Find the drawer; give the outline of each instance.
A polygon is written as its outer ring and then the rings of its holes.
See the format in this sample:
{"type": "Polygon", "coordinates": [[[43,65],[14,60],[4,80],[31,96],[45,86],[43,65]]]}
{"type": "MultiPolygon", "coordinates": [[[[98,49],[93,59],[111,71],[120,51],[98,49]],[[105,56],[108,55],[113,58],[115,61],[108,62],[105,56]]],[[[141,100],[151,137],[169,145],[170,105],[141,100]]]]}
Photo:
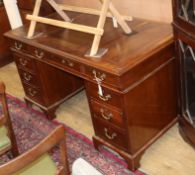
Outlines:
{"type": "Polygon", "coordinates": [[[22,53],[23,52],[27,52],[28,50],[28,46],[25,44],[19,41],[16,41],[12,40],[11,43],[11,48],[17,51],[22,53]]]}
{"type": "Polygon", "coordinates": [[[128,140],[125,134],[125,130],[120,129],[116,127],[110,126],[110,125],[106,123],[101,121],[102,120],[96,119],[94,118],[93,120],[95,133],[97,136],[101,138],[107,142],[108,142],[114,145],[114,146],[122,148],[123,150],[127,150],[128,148],[128,140]]]}
{"type": "Polygon", "coordinates": [[[103,84],[105,83],[110,85],[114,87],[116,87],[120,86],[119,81],[117,76],[101,71],[91,67],[85,67],[85,74],[91,79],[95,80],[97,78],[101,79],[103,84]]]}
{"type": "Polygon", "coordinates": [[[98,103],[97,101],[91,100],[91,105],[92,109],[93,117],[99,118],[103,120],[118,126],[122,128],[124,128],[125,125],[123,124],[125,123],[122,111],[118,109],[119,110],[115,109],[114,109],[106,105],[98,103]]]}
{"type": "Polygon", "coordinates": [[[32,46],[28,46],[28,54],[31,54],[29,55],[36,57],[34,58],[41,59],[48,58],[50,54],[47,52],[43,50],[32,46]]]}
{"type": "Polygon", "coordinates": [[[18,69],[20,76],[23,82],[25,82],[35,87],[39,87],[39,77],[38,79],[37,75],[31,73],[23,70],[22,69],[18,69]]]}
{"type": "Polygon", "coordinates": [[[102,86],[103,96],[100,96],[98,93],[98,85],[93,83],[87,82],[86,85],[87,90],[88,94],[89,97],[97,100],[106,104],[109,104],[119,108],[122,108],[122,95],[107,88],[103,87],[102,86]]]}
{"type": "Polygon", "coordinates": [[[54,55],[50,55],[49,59],[47,60],[53,64],[55,64],[63,68],[68,69],[74,70],[80,72],[80,64],[67,58],[61,57],[54,55]]]}
{"type": "Polygon", "coordinates": [[[26,96],[38,103],[41,104],[43,104],[43,100],[41,90],[37,88],[33,87],[26,83],[22,82],[23,84],[24,89],[26,96]]]}
{"type": "Polygon", "coordinates": [[[36,68],[35,61],[31,58],[29,58],[29,57],[14,53],[14,58],[16,63],[18,67],[19,68],[32,71],[32,72],[36,72],[36,68]]]}

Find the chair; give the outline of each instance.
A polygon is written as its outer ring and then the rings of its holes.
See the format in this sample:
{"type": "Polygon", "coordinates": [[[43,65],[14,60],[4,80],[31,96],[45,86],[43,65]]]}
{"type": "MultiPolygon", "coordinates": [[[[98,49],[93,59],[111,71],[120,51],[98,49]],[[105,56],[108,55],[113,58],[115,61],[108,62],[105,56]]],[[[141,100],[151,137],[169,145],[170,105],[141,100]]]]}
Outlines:
{"type": "Polygon", "coordinates": [[[6,99],[5,90],[5,86],[1,81],[0,84],[0,96],[1,108],[0,108],[2,111],[0,114],[0,155],[4,154],[5,153],[10,150],[12,151],[13,156],[17,156],[18,155],[18,151],[15,137],[12,126],[10,119],[7,103],[6,99]]]}
{"type": "Polygon", "coordinates": [[[65,147],[65,134],[64,127],[60,125],[60,126],[56,127],[49,135],[38,144],[31,149],[24,153],[7,163],[0,166],[0,174],[5,175],[69,175],[69,171],[66,154],[65,147]],[[56,165],[47,152],[57,145],[59,145],[60,153],[60,166],[57,167],[56,165]]]}

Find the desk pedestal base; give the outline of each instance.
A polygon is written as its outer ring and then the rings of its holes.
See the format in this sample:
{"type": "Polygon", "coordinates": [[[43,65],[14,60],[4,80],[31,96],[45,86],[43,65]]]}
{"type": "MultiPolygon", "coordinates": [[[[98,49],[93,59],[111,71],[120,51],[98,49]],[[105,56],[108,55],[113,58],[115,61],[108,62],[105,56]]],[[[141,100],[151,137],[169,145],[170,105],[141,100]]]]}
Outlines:
{"type": "Polygon", "coordinates": [[[83,87],[82,87],[78,89],[64,98],[65,99],[60,100],[57,102],[49,106],[43,106],[40,104],[27,97],[24,98],[25,101],[28,106],[36,105],[38,107],[43,111],[49,120],[51,120],[55,118],[56,117],[55,113],[57,109],[59,106],[60,105],[64,102],[70,98],[75,95],[82,90],[83,90],[83,87]]]}
{"type": "Polygon", "coordinates": [[[143,145],[141,149],[133,154],[131,154],[122,150],[118,148],[113,145],[110,144],[99,137],[97,136],[93,136],[93,139],[94,147],[98,150],[100,146],[105,146],[111,149],[120,155],[127,163],[129,169],[133,171],[134,171],[140,167],[140,161],[141,157],[144,153],[147,148],[152,144],[160,137],[169,129],[177,122],[177,118],[174,118],[172,122],[165,127],[153,138],[148,142],[143,145]]]}

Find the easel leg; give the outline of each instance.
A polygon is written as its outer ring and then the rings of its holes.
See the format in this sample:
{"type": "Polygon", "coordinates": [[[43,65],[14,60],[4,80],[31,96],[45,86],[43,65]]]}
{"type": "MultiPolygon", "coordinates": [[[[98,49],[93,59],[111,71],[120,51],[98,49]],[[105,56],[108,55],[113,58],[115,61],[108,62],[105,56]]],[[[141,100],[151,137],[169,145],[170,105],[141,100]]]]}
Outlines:
{"type": "Polygon", "coordinates": [[[132,33],[132,32],[131,28],[130,28],[122,17],[119,13],[115,8],[113,4],[111,2],[110,5],[109,9],[111,13],[116,19],[119,24],[126,34],[128,34],[132,33]]]}
{"type": "MultiPolygon", "coordinates": [[[[101,11],[100,16],[97,27],[99,29],[103,29],[105,24],[106,19],[109,6],[110,2],[110,0],[104,0],[101,11]]],[[[95,35],[92,46],[90,54],[90,56],[92,56],[96,55],[96,54],[98,50],[101,38],[101,35],[95,35]]]]}
{"type": "Polygon", "coordinates": [[[56,4],[56,2],[52,0],[47,0],[47,1],[56,11],[65,21],[70,22],[71,20],[67,15],[66,13],[61,10],[58,4],[56,4]]]}
{"type": "MultiPolygon", "coordinates": [[[[131,29],[127,24],[124,19],[116,9],[112,3],[112,1],[109,6],[109,10],[111,13],[116,19],[119,24],[126,34],[128,34],[132,33],[132,30],[131,29]]],[[[100,0],[101,3],[103,3],[103,0],[100,0]]]]}
{"type": "MultiPolygon", "coordinates": [[[[31,38],[34,34],[35,29],[36,25],[37,22],[35,21],[31,21],[29,31],[28,30],[27,38],[31,38]]],[[[36,0],[34,11],[33,10],[33,15],[38,16],[40,9],[42,1],[43,0],[36,0]]]]}

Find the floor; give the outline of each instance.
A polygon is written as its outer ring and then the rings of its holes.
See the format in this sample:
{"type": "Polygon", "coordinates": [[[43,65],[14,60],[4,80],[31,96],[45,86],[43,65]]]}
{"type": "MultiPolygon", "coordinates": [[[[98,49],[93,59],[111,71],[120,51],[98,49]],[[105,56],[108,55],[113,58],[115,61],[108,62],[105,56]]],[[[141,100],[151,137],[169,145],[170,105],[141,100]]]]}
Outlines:
{"type": "MultiPolygon", "coordinates": [[[[183,141],[181,137],[178,132],[178,128],[177,124],[173,127],[156,142],[146,151],[141,160],[141,166],[140,170],[150,175],[195,175],[195,150],[183,141]]],[[[87,99],[84,91],[83,91],[67,101],[60,106],[56,113],[58,120],[65,123],[79,132],[85,135],[90,139],[94,132],[92,126],[87,99]]],[[[24,95],[23,89],[14,63],[12,63],[0,69],[0,81],[4,81],[6,85],[8,93],[21,99],[23,99],[24,95]]]]}

